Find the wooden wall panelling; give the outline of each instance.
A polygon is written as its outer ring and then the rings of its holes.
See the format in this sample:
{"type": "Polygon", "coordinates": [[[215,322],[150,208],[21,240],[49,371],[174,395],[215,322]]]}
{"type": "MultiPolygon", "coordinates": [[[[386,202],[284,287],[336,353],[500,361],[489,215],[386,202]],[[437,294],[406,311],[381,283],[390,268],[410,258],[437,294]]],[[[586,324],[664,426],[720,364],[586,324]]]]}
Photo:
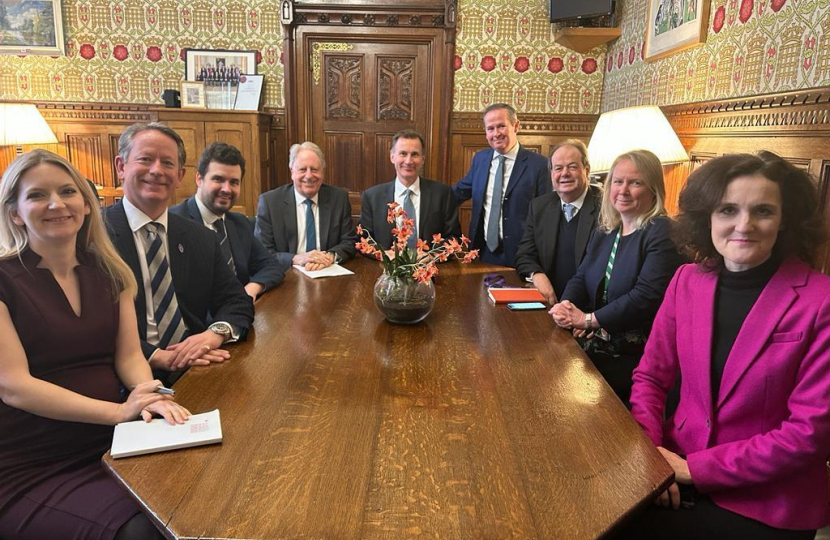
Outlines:
{"type": "Polygon", "coordinates": [[[288,144],[310,139],[325,149],[327,164],[327,182],[349,190],[355,213],[359,213],[359,195],[365,188],[394,178],[394,170],[388,158],[391,135],[402,129],[417,129],[426,139],[424,177],[436,178],[446,177],[449,165],[447,141],[449,134],[452,94],[454,42],[457,0],[419,0],[410,2],[349,0],[327,2],[288,0],[283,9],[287,131],[288,144]]]}
{"type": "MultiPolygon", "coordinates": [[[[118,139],[125,128],[136,122],[162,121],[177,131],[183,138],[187,152],[186,175],[171,204],[179,202],[195,193],[195,175],[198,158],[207,144],[217,140],[230,143],[240,148],[246,160],[246,175],[236,210],[254,215],[259,194],[271,186],[275,160],[272,162],[272,114],[238,111],[204,110],[200,111],[162,108],[145,105],[93,103],[35,103],[58,138],[59,144],[43,146],[66,158],[97,185],[104,204],[112,204],[123,195],[114,170],[118,139]]],[[[0,152],[0,170],[4,170],[14,158],[14,149],[2,148],[0,152]]]]}
{"type": "Polygon", "coordinates": [[[289,147],[286,128],[286,115],[284,109],[274,109],[269,111],[272,116],[272,121],[269,130],[270,135],[269,154],[269,158],[271,174],[266,177],[263,177],[261,185],[261,193],[271,190],[290,182],[290,172],[288,166],[288,161],[289,147]]]}
{"type": "MultiPolygon", "coordinates": [[[[828,197],[828,157],[830,153],[830,86],[810,90],[663,107],[664,112],[688,151],[692,160],[687,170],[690,172],[707,160],[723,154],[744,152],[753,153],[762,150],[770,150],[789,160],[795,165],[808,171],[816,178],[820,194],[820,203],[826,219],[830,222],[830,201],[828,197]]],[[[827,252],[819,267],[826,272],[830,269],[830,252],[827,252]]],[[[685,178],[675,177],[679,190],[685,182],[685,178]]]]}

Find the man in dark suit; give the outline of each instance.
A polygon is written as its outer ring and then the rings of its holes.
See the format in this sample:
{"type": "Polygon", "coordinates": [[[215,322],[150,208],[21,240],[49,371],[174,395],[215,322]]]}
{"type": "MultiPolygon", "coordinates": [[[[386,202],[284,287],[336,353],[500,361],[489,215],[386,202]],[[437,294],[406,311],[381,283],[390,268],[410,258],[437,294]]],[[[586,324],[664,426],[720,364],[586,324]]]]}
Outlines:
{"type": "Polygon", "coordinates": [[[533,283],[551,305],[556,303],[585,255],[586,249],[591,232],[596,228],[600,211],[602,192],[599,187],[589,185],[590,168],[587,155],[587,149],[581,140],[569,139],[558,143],[552,148],[551,163],[551,176],[554,192],[536,198],[531,202],[523,237],[517,251],[516,268],[519,274],[533,283]]]}
{"type": "Polygon", "coordinates": [[[470,170],[452,189],[459,204],[472,198],[472,211],[469,233],[473,248],[481,250],[481,260],[487,263],[514,266],[517,248],[522,237],[529,204],[532,198],[551,192],[548,162],[543,156],[526,150],[517,141],[519,122],[514,108],[506,104],[500,103],[489,106],[484,113],[485,135],[491,148],[477,152],[473,158],[470,170]]]}
{"type": "Polygon", "coordinates": [[[408,218],[415,219],[415,232],[410,239],[410,247],[415,247],[416,240],[420,238],[430,244],[433,234],[441,234],[444,238],[461,236],[456,203],[450,185],[419,177],[425,159],[423,138],[416,131],[406,130],[393,135],[390,158],[398,175],[394,181],[374,186],[363,192],[361,202],[361,225],[376,241],[382,249],[390,249],[393,239],[391,230],[398,225],[387,223],[388,203],[397,202],[409,214],[408,218]]]}
{"type": "Polygon", "coordinates": [[[354,256],[356,237],[351,218],[351,208],[346,191],[323,183],[325,175],[325,160],[321,149],[313,142],[292,145],[289,156],[292,183],[262,194],[259,200],[255,233],[260,240],[283,264],[304,266],[308,270],[318,270],[336,263],[342,263],[354,256]]]}
{"type": "Polygon", "coordinates": [[[275,287],[283,281],[288,266],[280,264],[254,235],[254,227],[244,215],[230,211],[239,196],[245,171],[245,159],[236,147],[220,142],[214,142],[205,149],[198,163],[196,178],[197,190],[196,195],[169,210],[174,213],[202,224],[217,235],[223,255],[247,293],[255,301],[260,294],[275,287]]]}
{"type": "Polygon", "coordinates": [[[229,352],[218,348],[224,343],[241,338],[253,322],[253,304],[223,258],[217,237],[203,226],[167,211],[167,206],[184,176],[185,152],[183,142],[176,132],[162,124],[133,124],[120,136],[115,168],[124,190],[124,199],[106,210],[105,217],[110,235],[121,256],[134,272],[138,285],[135,303],[142,349],[154,370],[179,371],[191,365],[204,365],[229,359],[229,352]]]}

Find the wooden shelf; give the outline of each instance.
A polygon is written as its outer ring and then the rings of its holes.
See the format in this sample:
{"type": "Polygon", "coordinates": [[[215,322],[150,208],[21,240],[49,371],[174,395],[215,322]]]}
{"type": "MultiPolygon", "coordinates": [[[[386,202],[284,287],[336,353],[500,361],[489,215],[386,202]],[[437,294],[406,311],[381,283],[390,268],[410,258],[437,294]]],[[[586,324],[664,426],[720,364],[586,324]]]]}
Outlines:
{"type": "Polygon", "coordinates": [[[621,27],[609,28],[582,28],[566,27],[559,30],[554,33],[554,41],[579,53],[585,53],[598,46],[620,37],[621,33],[621,27]]]}

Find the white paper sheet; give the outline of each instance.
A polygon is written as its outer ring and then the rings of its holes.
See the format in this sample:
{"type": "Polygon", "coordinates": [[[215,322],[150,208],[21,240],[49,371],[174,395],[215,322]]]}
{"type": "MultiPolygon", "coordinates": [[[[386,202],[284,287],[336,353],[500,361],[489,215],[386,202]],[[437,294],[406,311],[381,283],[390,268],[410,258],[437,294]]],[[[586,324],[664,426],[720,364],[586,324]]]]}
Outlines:
{"type": "Polygon", "coordinates": [[[313,279],[328,277],[345,276],[354,274],[353,272],[337,264],[334,264],[324,269],[313,271],[308,271],[302,266],[298,265],[294,265],[294,268],[300,272],[313,279]]]}

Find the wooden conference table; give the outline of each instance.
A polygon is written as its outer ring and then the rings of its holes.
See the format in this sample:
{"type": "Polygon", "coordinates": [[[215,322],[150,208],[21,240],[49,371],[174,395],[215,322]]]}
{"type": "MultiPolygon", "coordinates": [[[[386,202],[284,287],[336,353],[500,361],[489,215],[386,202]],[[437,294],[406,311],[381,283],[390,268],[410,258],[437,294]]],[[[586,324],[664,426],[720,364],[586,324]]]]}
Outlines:
{"type": "Polygon", "coordinates": [[[104,457],[105,467],[128,489],[170,538],[229,538],[296,540],[406,539],[592,539],[601,537],[637,508],[648,503],[672,478],[670,469],[566,331],[557,329],[545,311],[515,312],[488,302],[483,277],[494,270],[518,285],[514,271],[504,268],[451,263],[440,266],[435,309],[425,321],[412,327],[388,324],[372,304],[372,289],[381,269],[380,264],[360,257],[346,265],[356,276],[312,280],[292,270],[283,284],[257,302],[255,328],[247,342],[231,347],[233,358],[224,364],[190,370],[176,385],[178,401],[195,413],[219,408],[225,442],[219,445],[117,460],[104,457]]]}

